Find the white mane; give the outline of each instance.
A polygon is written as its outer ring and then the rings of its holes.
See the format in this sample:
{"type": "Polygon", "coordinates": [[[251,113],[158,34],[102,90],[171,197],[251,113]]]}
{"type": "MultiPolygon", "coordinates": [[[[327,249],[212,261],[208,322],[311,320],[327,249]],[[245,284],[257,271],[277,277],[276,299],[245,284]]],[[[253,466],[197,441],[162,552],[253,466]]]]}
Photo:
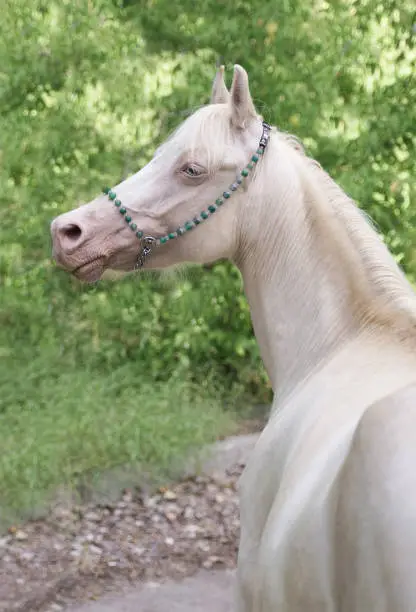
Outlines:
{"type": "Polygon", "coordinates": [[[282,139],[299,153],[304,189],[313,192],[315,197],[311,198],[314,215],[322,231],[322,244],[326,244],[342,257],[344,263],[348,264],[357,290],[365,297],[364,303],[368,309],[364,315],[372,319],[381,319],[384,323],[396,321],[398,315],[402,315],[416,332],[416,296],[411,286],[367,216],[330,176],[325,172],[317,161],[306,156],[304,149],[299,140],[289,134],[278,133],[278,137],[282,139]]]}

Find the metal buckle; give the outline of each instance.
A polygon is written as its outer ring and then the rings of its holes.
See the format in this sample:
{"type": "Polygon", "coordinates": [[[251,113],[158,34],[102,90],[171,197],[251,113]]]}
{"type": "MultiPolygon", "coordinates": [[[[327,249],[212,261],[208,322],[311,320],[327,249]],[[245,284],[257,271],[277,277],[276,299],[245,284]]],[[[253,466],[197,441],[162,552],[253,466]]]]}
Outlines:
{"type": "Polygon", "coordinates": [[[146,259],[151,253],[154,246],[156,242],[156,238],[150,236],[146,236],[142,238],[142,247],[139,253],[135,266],[135,270],[142,268],[144,264],[146,259]]]}
{"type": "Polygon", "coordinates": [[[259,148],[263,149],[263,151],[264,151],[268,143],[270,136],[271,129],[272,129],[270,125],[264,121],[262,122],[263,130],[262,135],[259,142],[259,148]]]}

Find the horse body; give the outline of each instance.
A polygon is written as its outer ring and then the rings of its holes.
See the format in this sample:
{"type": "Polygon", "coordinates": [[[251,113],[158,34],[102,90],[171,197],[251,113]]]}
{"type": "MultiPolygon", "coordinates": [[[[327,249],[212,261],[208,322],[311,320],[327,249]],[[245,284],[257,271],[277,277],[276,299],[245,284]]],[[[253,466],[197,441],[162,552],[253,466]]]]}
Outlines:
{"type": "Polygon", "coordinates": [[[245,71],[237,65],[230,93],[226,88],[221,69],[214,82],[212,104],[195,112],[159,150],[146,167],[106,194],[117,210],[103,197],[56,218],[51,227],[57,263],[83,280],[96,281],[106,268],[130,271],[137,262],[142,267],[159,269],[185,262],[204,263],[227,257],[240,268],[260,350],[275,393],[272,415],[249,461],[241,481],[241,539],[238,562],[237,612],[416,612],[416,295],[379,237],[354,204],[316,162],[307,158],[297,140],[274,129],[271,135],[254,110],[245,71]],[[228,191],[216,198],[233,181],[228,191]],[[250,159],[244,171],[236,173],[250,159]]]}
{"type": "Polygon", "coordinates": [[[242,530],[239,554],[239,612],[368,612],[412,612],[416,605],[416,531],[415,527],[416,503],[416,357],[406,345],[365,334],[349,344],[300,386],[281,406],[275,405],[271,417],[256,446],[241,481],[241,520],[242,530]]]}

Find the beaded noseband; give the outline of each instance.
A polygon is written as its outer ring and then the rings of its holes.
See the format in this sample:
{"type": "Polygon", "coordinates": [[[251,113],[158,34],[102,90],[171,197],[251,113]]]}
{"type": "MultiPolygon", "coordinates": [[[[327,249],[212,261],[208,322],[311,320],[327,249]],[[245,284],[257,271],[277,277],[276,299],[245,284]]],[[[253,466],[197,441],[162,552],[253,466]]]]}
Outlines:
{"type": "Polygon", "coordinates": [[[132,217],[127,209],[117,197],[116,193],[110,188],[105,188],[103,191],[118,209],[119,213],[124,217],[125,221],[141,242],[141,248],[136,262],[135,269],[140,269],[143,265],[155,246],[159,246],[183,235],[187,232],[195,228],[217,211],[224,203],[238,188],[249,174],[264,153],[270,138],[271,126],[263,121],[262,124],[263,130],[257,150],[252,156],[249,163],[245,167],[238,175],[235,182],[230,185],[229,189],[223,192],[222,196],[216,199],[215,203],[210,205],[191,220],[187,221],[180,227],[164,236],[157,238],[152,236],[144,235],[143,231],[139,230],[137,224],[133,222],[132,217]]]}

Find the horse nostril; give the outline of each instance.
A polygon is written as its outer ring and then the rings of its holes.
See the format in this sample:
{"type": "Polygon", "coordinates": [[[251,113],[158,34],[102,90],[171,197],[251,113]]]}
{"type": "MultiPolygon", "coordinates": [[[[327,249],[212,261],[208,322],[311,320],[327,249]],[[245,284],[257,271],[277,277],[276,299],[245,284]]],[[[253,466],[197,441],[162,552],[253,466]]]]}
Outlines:
{"type": "Polygon", "coordinates": [[[77,242],[81,236],[82,232],[81,228],[77,225],[72,223],[61,228],[60,231],[61,235],[66,239],[71,242],[77,242]]]}

